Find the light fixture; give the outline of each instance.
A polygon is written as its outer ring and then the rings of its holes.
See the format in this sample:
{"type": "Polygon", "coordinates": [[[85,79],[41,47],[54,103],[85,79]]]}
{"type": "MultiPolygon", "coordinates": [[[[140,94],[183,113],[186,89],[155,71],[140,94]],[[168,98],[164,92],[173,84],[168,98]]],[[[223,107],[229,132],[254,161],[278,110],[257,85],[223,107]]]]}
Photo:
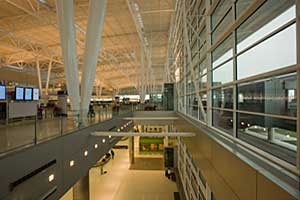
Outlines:
{"type": "Polygon", "coordinates": [[[54,174],[52,174],[48,177],[48,181],[51,182],[53,181],[55,177],[54,174]]]}
{"type": "Polygon", "coordinates": [[[84,151],[84,156],[87,156],[88,155],[88,151],[86,151],[88,150],[84,151]]]}
{"type": "Polygon", "coordinates": [[[70,167],[74,166],[75,162],[76,161],[72,160],[70,162],[70,167]]]}
{"type": "Polygon", "coordinates": [[[120,129],[117,129],[117,132],[120,132],[120,129]]]}
{"type": "Polygon", "coordinates": [[[122,131],[124,129],[122,125],[121,128],[122,131]]]}
{"type": "Polygon", "coordinates": [[[109,139],[110,138],[113,136],[109,135],[109,139]]]}
{"type": "Polygon", "coordinates": [[[94,147],[96,150],[98,148],[98,144],[95,144],[94,147]]]}
{"type": "Polygon", "coordinates": [[[104,139],[102,139],[102,143],[105,143],[106,140],[104,139]]]}

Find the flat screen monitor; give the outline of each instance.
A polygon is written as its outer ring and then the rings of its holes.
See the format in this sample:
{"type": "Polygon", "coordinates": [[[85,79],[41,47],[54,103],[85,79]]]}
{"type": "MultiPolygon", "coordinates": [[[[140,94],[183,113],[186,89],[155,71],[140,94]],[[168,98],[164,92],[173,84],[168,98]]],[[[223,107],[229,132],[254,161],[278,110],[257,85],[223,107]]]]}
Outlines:
{"type": "Polygon", "coordinates": [[[0,100],[6,100],[6,86],[4,85],[0,85],[0,100]]]}
{"type": "Polygon", "coordinates": [[[29,101],[33,100],[33,89],[31,88],[25,88],[24,91],[24,99],[25,101],[29,101]]]}
{"type": "Polygon", "coordinates": [[[39,89],[37,88],[33,88],[33,100],[36,100],[34,101],[39,100],[39,89]]]}
{"type": "Polygon", "coordinates": [[[24,100],[24,88],[22,87],[17,86],[15,89],[15,100],[24,100]]]}

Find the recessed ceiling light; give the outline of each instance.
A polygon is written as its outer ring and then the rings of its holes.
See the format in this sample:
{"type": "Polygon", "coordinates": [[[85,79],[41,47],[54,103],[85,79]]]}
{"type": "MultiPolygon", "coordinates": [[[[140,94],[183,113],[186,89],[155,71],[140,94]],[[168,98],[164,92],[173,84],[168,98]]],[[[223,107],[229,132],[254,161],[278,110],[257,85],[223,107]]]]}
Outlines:
{"type": "Polygon", "coordinates": [[[76,161],[72,160],[70,162],[70,167],[74,166],[75,162],[76,161]]]}
{"type": "Polygon", "coordinates": [[[98,148],[98,144],[95,144],[94,147],[96,150],[98,148]]]}
{"type": "Polygon", "coordinates": [[[106,140],[104,139],[102,139],[102,143],[105,143],[106,140]]]}
{"type": "Polygon", "coordinates": [[[109,135],[109,139],[110,138],[113,136],[109,135]]]}
{"type": "Polygon", "coordinates": [[[54,174],[52,174],[48,177],[48,181],[51,182],[53,181],[55,177],[54,174]]]}
{"type": "Polygon", "coordinates": [[[87,156],[88,155],[88,151],[87,150],[84,152],[84,156],[87,156]]]}

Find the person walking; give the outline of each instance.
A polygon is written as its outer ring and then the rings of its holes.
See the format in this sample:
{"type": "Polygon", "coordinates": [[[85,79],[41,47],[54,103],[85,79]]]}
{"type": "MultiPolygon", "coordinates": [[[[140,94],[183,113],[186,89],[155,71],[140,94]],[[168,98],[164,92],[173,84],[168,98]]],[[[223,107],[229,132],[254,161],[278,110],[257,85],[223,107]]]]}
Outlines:
{"type": "Polygon", "coordinates": [[[114,158],[114,156],[115,154],[113,150],[111,150],[112,161],[114,158]]]}

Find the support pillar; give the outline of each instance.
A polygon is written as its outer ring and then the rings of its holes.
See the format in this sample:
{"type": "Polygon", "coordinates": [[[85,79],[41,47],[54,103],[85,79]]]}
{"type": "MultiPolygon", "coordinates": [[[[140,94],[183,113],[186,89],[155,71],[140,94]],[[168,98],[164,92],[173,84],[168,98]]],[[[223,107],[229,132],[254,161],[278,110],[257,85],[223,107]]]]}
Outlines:
{"type": "Polygon", "coordinates": [[[42,83],[40,69],[39,60],[37,57],[36,62],[36,67],[38,80],[38,84],[39,88],[40,96],[42,96],[42,83]]]}
{"type": "Polygon", "coordinates": [[[99,87],[98,93],[98,97],[101,98],[103,88],[100,84],[98,87],[99,87]]]}
{"type": "Polygon", "coordinates": [[[73,200],[89,200],[89,174],[88,172],[85,176],[78,180],[76,184],[73,187],[73,200]]]}
{"type": "Polygon", "coordinates": [[[49,62],[48,71],[47,76],[46,87],[46,91],[45,92],[46,96],[48,96],[48,92],[50,80],[50,78],[52,67],[52,56],[49,62]]]}
{"type": "Polygon", "coordinates": [[[145,72],[144,57],[144,49],[142,43],[141,45],[141,103],[144,103],[145,101],[145,72]]]}
{"type": "Polygon", "coordinates": [[[105,15],[106,4],[107,0],[89,0],[89,13],[86,37],[85,49],[84,53],[82,73],[81,88],[81,106],[82,122],[85,122],[87,115],[91,97],[93,88],[98,60],[99,51],[101,46],[101,41],[102,43],[101,36],[102,34],[105,15]]]}
{"type": "Polygon", "coordinates": [[[134,147],[135,149],[134,144],[134,136],[130,136],[132,137],[129,137],[129,158],[130,164],[133,164],[134,162],[134,147]]]}
{"type": "Polygon", "coordinates": [[[79,83],[78,75],[77,54],[75,38],[76,37],[75,33],[74,18],[74,9],[73,0],[68,1],[62,0],[56,0],[57,12],[60,35],[62,50],[64,69],[68,94],[70,98],[71,108],[75,115],[79,112],[80,106],[79,83]]]}

